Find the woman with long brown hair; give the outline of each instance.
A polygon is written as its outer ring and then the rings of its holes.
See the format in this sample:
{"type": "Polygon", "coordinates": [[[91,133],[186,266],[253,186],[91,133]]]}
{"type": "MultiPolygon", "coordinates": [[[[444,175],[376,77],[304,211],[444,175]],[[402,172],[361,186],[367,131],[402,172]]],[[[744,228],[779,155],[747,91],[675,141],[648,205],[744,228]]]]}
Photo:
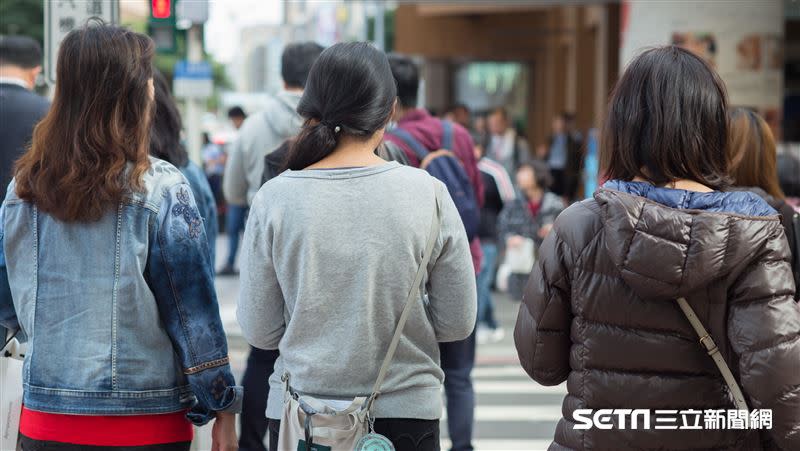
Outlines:
{"type": "Polygon", "coordinates": [[[202,221],[187,181],[173,165],[148,157],[150,126],[153,115],[152,41],[146,36],[118,27],[92,24],[67,34],[59,49],[55,95],[50,111],[34,131],[31,147],[18,162],[15,179],[9,186],[0,214],[0,307],[0,332],[8,331],[29,344],[23,372],[24,394],[20,428],[23,450],[67,450],[122,447],[139,450],[187,450],[192,438],[192,424],[203,424],[216,417],[213,432],[214,449],[235,449],[234,415],[241,403],[241,388],[236,386],[228,363],[227,346],[214,291],[212,266],[202,221]]]}
{"type": "Polygon", "coordinates": [[[782,215],[782,221],[792,254],[792,264],[796,285],[800,284],[800,251],[795,237],[799,235],[795,232],[794,216],[799,214],[785,200],[785,195],[781,188],[777,167],[777,151],[775,139],[767,122],[759,115],[750,109],[738,107],[728,110],[728,120],[729,136],[727,150],[730,164],[729,169],[736,190],[754,192],[763,198],[782,215]]]}

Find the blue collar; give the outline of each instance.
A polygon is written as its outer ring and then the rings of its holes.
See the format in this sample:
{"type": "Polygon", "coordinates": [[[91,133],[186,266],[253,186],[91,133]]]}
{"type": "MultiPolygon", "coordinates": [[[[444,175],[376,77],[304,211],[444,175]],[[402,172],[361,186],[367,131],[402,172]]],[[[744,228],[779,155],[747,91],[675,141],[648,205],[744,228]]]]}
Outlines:
{"type": "Polygon", "coordinates": [[[699,210],[722,213],[732,213],[749,216],[769,216],[778,214],[763,198],[751,192],[743,191],[722,192],[718,191],[704,193],[671,188],[658,187],[646,182],[614,180],[609,180],[602,187],[649,199],[670,208],[699,210]]]}

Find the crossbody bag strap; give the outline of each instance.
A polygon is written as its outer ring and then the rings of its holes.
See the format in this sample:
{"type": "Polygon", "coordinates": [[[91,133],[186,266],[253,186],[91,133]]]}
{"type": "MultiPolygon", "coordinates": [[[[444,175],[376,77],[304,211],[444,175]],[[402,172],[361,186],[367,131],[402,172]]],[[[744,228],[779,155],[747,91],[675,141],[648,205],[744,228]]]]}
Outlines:
{"type": "Polygon", "coordinates": [[[440,205],[440,191],[437,185],[433,183],[435,199],[435,206],[429,234],[422,260],[417,271],[412,285],[410,289],[387,352],[382,364],[367,405],[367,411],[371,410],[372,404],[379,394],[381,387],[402,335],[405,324],[419,293],[422,280],[427,270],[431,255],[439,234],[441,224],[440,205]]]}
{"type": "Polygon", "coordinates": [[[733,397],[736,408],[740,410],[749,410],[742,392],[727,364],[723,358],[716,344],[685,298],[681,297],[677,299],[678,304],[700,339],[700,343],[704,346],[718,368],[726,383],[730,392],[733,397]]]}

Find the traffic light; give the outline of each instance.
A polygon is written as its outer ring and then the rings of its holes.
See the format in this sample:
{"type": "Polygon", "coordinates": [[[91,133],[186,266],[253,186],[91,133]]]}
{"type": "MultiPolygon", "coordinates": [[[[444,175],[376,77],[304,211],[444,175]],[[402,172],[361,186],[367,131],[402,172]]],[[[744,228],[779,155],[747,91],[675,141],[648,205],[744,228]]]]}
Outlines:
{"type": "Polygon", "coordinates": [[[175,0],[151,0],[150,5],[150,16],[148,22],[148,32],[155,44],[157,51],[165,53],[173,53],[176,48],[176,37],[175,0]]]}
{"type": "Polygon", "coordinates": [[[151,0],[151,17],[154,19],[170,19],[172,16],[172,9],[171,0],[151,0]]]}

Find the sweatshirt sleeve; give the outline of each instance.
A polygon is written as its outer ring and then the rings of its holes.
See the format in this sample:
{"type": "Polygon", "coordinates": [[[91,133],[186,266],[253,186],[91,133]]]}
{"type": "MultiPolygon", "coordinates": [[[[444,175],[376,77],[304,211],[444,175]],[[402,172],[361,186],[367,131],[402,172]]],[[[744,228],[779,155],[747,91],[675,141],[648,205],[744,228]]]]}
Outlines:
{"type": "Polygon", "coordinates": [[[570,306],[570,282],[568,274],[572,253],[555,228],[545,239],[540,248],[540,258],[529,279],[520,308],[514,332],[514,340],[520,362],[532,379],[543,385],[555,385],[565,381],[570,371],[569,356],[571,343],[570,338],[570,329],[572,318],[570,306]]]}
{"type": "Polygon", "coordinates": [[[284,299],[278,280],[272,257],[272,244],[268,225],[263,218],[262,202],[257,201],[259,194],[253,201],[243,238],[241,254],[242,258],[240,278],[240,295],[237,307],[237,317],[245,340],[255,348],[271,350],[277,349],[285,330],[284,299]]]}
{"type": "Polygon", "coordinates": [[[437,246],[440,251],[429,272],[429,279],[426,287],[429,299],[429,309],[437,339],[441,342],[457,341],[467,338],[472,332],[475,326],[477,307],[476,283],[469,243],[463,224],[456,208],[444,185],[437,181],[436,186],[440,190],[441,214],[442,222],[437,246]]]}
{"type": "Polygon", "coordinates": [[[794,286],[788,246],[782,228],[776,226],[777,233],[767,243],[761,254],[750,267],[744,269],[741,276],[729,291],[728,336],[733,350],[738,357],[739,373],[742,388],[749,401],[749,409],[772,409],[773,426],[769,433],[782,449],[800,450],[800,306],[793,300],[794,286]]]}

